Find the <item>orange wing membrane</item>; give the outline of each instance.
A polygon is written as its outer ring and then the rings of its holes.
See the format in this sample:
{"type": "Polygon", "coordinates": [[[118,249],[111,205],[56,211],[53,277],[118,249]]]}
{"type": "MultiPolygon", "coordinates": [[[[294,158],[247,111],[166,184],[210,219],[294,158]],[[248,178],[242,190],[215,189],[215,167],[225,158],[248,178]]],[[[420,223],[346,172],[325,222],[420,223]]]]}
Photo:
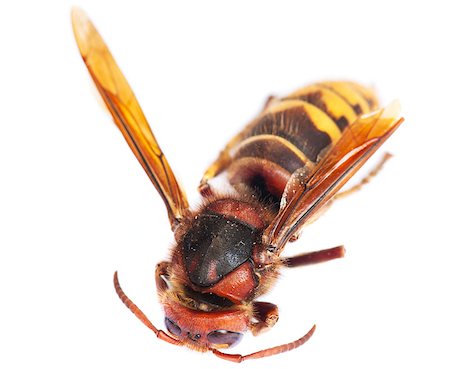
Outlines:
{"type": "Polygon", "coordinates": [[[159,146],[132,90],[115,61],[108,48],[90,20],[80,9],[75,8],[72,12],[72,23],[75,36],[80,52],[94,82],[115,122],[132,150],[161,196],[167,208],[169,219],[173,228],[178,224],[188,210],[189,205],[186,196],[177,181],[164,155],[159,146]]]}
{"type": "MultiPolygon", "coordinates": [[[[398,103],[394,102],[387,107],[360,117],[353,123],[345,129],[340,139],[321,160],[313,172],[305,179],[291,178],[290,182],[297,181],[296,190],[289,192],[285,191],[279,212],[270,225],[265,231],[263,237],[263,242],[278,254],[287,242],[292,237],[317,214],[320,209],[329,201],[395,130],[404,119],[398,117],[399,107],[398,103]]],[[[291,177],[295,177],[298,173],[294,173],[291,177]]]]}

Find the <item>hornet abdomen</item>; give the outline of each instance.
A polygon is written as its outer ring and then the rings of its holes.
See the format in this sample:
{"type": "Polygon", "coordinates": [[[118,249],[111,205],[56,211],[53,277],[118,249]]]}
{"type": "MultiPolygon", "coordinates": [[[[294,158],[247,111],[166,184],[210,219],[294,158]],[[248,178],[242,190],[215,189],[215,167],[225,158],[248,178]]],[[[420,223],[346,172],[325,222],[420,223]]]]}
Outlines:
{"type": "Polygon", "coordinates": [[[312,171],[329,149],[338,141],[346,127],[352,124],[360,115],[368,113],[377,108],[377,99],[371,90],[353,82],[323,82],[304,87],[283,98],[270,100],[260,115],[230,142],[219,158],[206,172],[202,183],[226,170],[229,182],[239,193],[245,193],[250,188],[266,199],[272,200],[275,204],[279,204],[288,180],[293,173],[303,167],[306,173],[312,171]]]}

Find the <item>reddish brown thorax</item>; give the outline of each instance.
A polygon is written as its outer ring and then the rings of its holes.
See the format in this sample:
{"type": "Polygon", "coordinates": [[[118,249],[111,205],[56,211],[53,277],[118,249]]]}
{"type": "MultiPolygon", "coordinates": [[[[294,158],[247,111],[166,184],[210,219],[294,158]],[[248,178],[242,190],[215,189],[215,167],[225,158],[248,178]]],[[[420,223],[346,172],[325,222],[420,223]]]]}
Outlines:
{"type": "Polygon", "coordinates": [[[189,227],[178,239],[178,245],[174,248],[171,265],[171,274],[173,279],[192,290],[208,295],[215,295],[223,298],[234,304],[241,304],[251,299],[261,279],[255,271],[254,249],[260,249],[261,235],[273,215],[270,210],[263,208],[258,202],[244,201],[232,198],[219,198],[211,201],[202,208],[189,222],[189,227]]]}
{"type": "Polygon", "coordinates": [[[256,206],[247,202],[241,201],[234,199],[227,198],[215,201],[207,205],[206,209],[216,213],[221,214],[227,217],[236,218],[252,226],[257,229],[263,229],[265,226],[265,222],[261,212],[260,206],[256,206]]]}

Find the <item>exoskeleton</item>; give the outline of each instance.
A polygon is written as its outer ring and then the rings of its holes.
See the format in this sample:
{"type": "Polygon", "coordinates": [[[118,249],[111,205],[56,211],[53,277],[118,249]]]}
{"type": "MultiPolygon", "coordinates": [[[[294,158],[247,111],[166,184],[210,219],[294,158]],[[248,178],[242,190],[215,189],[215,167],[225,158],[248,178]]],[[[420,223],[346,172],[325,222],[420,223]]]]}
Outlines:
{"type": "Polygon", "coordinates": [[[287,242],[297,239],[304,226],[314,220],[338,195],[338,191],[385,141],[401,123],[396,102],[381,110],[371,89],[349,81],[325,81],[302,88],[283,98],[270,98],[256,118],[229,142],[213,164],[207,169],[199,187],[204,202],[200,208],[192,210],[162,151],[159,146],[131,89],[94,26],[81,10],[75,8],[72,15],[74,32],[83,59],[116,124],[165,203],[176,243],[172,250],[170,260],[157,264],[155,276],[158,292],[165,314],[167,332],[157,329],[144,314],[124,293],[115,274],[114,283],[120,298],[159,338],[172,344],[185,345],[198,351],[211,351],[220,358],[237,362],[276,354],[296,348],[308,340],[314,332],[315,327],[295,341],[246,355],[228,354],[221,351],[238,343],[247,329],[256,335],[272,327],[278,321],[278,310],[275,304],[258,300],[272,287],[282,267],[294,267],[343,257],[345,249],[341,246],[287,258],[281,255],[287,242]],[[227,192],[211,184],[220,176],[225,183],[227,192]]]}

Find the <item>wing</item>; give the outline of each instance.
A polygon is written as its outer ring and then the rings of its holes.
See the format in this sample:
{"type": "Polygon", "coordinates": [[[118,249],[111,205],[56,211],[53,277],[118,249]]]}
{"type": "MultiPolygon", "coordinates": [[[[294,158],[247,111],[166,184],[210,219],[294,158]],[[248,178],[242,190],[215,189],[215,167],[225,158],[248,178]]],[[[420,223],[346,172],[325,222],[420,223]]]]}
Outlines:
{"type": "Polygon", "coordinates": [[[263,241],[276,252],[280,252],[289,239],[305,225],[341,188],[398,127],[404,118],[398,118],[399,104],[395,101],[385,109],[381,109],[373,113],[359,117],[352,125],[348,126],[339,140],[329,151],[310,175],[304,180],[300,172],[297,179],[295,172],[291,178],[283,196],[282,205],[278,214],[263,235],[263,241]]]}
{"type": "Polygon", "coordinates": [[[133,92],[103,40],[88,17],[80,9],[74,8],[72,12],[72,23],[75,36],[81,55],[90,73],[92,78],[115,122],[132,150],[161,196],[167,208],[169,219],[173,228],[184,215],[189,206],[185,195],[178,183],[167,161],[156,140],[133,92]]]}

